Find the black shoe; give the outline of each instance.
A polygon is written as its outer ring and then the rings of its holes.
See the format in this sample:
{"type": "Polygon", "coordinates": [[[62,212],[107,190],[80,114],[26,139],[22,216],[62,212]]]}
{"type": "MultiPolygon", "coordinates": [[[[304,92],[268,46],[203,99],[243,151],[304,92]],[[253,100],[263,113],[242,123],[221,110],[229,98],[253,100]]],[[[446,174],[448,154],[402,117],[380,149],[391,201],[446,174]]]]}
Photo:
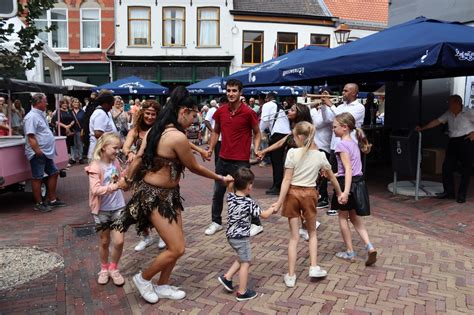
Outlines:
{"type": "Polygon", "coordinates": [[[241,293],[237,292],[236,297],[237,301],[243,301],[252,299],[256,297],[257,297],[257,293],[254,291],[249,289],[248,288],[244,294],[239,294],[241,293]]]}
{"type": "Polygon", "coordinates": [[[464,196],[458,196],[457,200],[455,201],[458,203],[465,203],[466,201],[466,197],[464,196]]]}
{"type": "Polygon", "coordinates": [[[73,165],[76,164],[76,161],[72,159],[70,159],[69,162],[69,164],[73,165]]]}
{"type": "Polygon", "coordinates": [[[436,196],[437,199],[455,199],[454,195],[453,194],[449,194],[445,192],[441,192],[443,193],[437,193],[436,196]]]}
{"type": "Polygon", "coordinates": [[[323,199],[319,200],[317,205],[317,209],[320,209],[329,207],[329,204],[327,199],[323,199]]]}
{"type": "Polygon", "coordinates": [[[79,162],[79,164],[86,164],[87,162],[88,161],[84,159],[80,159],[79,162]]]}
{"type": "Polygon", "coordinates": [[[233,285],[232,280],[227,280],[224,275],[222,275],[218,277],[219,282],[224,286],[225,290],[229,292],[233,292],[234,290],[234,289],[233,285]]]}
{"type": "Polygon", "coordinates": [[[275,188],[272,188],[270,189],[265,192],[265,194],[270,195],[278,195],[280,194],[280,190],[275,188]]]}
{"type": "Polygon", "coordinates": [[[41,202],[42,203],[36,203],[34,206],[34,210],[37,211],[44,213],[52,211],[52,208],[50,206],[46,205],[45,204],[41,202]]]}
{"type": "Polygon", "coordinates": [[[66,203],[63,202],[58,199],[54,200],[56,201],[50,202],[49,201],[48,206],[52,208],[62,207],[66,206],[66,203]]]}

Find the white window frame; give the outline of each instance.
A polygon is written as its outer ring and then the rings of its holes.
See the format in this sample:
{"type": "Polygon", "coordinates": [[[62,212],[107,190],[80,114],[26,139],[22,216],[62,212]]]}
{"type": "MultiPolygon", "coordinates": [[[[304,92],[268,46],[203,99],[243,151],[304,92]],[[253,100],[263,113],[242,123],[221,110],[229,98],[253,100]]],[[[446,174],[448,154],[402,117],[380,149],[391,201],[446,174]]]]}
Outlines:
{"type": "Polygon", "coordinates": [[[100,8],[81,8],[80,11],[80,51],[89,52],[100,52],[101,50],[101,41],[102,37],[101,28],[101,22],[102,18],[101,13],[102,13],[100,8]],[[99,24],[99,48],[89,48],[83,47],[83,22],[82,17],[83,11],[87,11],[86,10],[92,11],[93,10],[98,10],[99,12],[98,22],[99,24]]]}
{"type": "Polygon", "coordinates": [[[55,51],[60,52],[68,52],[69,50],[69,30],[68,32],[69,24],[69,17],[68,15],[69,11],[67,8],[59,7],[57,8],[53,8],[46,11],[46,19],[37,19],[37,21],[41,21],[46,22],[47,27],[51,27],[52,22],[51,17],[51,11],[54,10],[64,10],[66,13],[66,21],[65,19],[66,25],[66,47],[54,47],[52,41],[53,43],[52,36],[52,30],[51,32],[47,32],[48,40],[47,44],[55,51]]]}

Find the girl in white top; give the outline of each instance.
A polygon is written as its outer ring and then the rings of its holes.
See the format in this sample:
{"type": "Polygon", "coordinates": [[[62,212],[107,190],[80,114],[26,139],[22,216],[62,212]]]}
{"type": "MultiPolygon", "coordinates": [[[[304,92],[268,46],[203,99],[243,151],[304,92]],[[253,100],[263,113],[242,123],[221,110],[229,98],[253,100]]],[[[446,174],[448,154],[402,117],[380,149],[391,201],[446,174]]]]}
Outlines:
{"type": "Polygon", "coordinates": [[[341,192],[339,185],[323,152],[320,152],[314,142],[315,127],[311,123],[303,121],[296,124],[293,130],[294,139],[298,148],[293,148],[288,151],[285,163],[285,171],[278,201],[272,205],[274,211],[278,211],[283,205],[282,215],[288,218],[290,232],[290,236],[288,248],[288,273],[284,276],[284,280],[287,287],[294,287],[296,280],[295,270],[297,251],[297,245],[299,238],[299,220],[300,216],[304,217],[306,222],[309,235],[309,246],[310,260],[309,277],[325,277],[328,273],[317,265],[317,255],[316,218],[318,194],[316,187],[316,181],[320,171],[323,171],[333,184],[339,196],[341,192]]]}

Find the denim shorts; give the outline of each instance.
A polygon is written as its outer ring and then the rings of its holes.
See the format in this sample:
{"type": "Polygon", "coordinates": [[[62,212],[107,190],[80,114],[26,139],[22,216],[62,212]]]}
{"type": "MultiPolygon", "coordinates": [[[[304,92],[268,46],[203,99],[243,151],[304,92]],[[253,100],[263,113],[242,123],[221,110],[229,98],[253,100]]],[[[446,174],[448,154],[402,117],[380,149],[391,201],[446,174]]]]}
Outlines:
{"type": "Polygon", "coordinates": [[[35,155],[34,156],[30,161],[30,163],[32,174],[32,178],[35,179],[43,179],[45,173],[49,176],[53,175],[59,172],[53,160],[48,158],[43,154],[39,156],[35,155]]]}
{"type": "Polygon", "coordinates": [[[250,262],[251,260],[251,251],[250,238],[247,237],[243,238],[229,238],[228,241],[231,246],[236,252],[239,258],[240,263],[241,262],[250,262]]]}
{"type": "Polygon", "coordinates": [[[95,225],[97,231],[108,229],[110,229],[110,225],[116,220],[119,218],[125,208],[120,208],[120,209],[109,211],[101,211],[100,210],[98,214],[93,214],[95,225]]]}

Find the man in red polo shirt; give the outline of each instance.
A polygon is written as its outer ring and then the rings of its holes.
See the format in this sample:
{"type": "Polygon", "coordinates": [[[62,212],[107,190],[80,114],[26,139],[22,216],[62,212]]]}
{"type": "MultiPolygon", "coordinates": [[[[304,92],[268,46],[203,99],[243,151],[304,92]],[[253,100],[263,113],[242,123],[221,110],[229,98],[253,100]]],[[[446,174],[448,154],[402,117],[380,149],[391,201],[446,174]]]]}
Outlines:
{"type": "MultiPolygon", "coordinates": [[[[208,150],[208,157],[212,156],[213,151],[220,134],[222,134],[221,146],[219,156],[216,167],[216,173],[224,176],[229,174],[233,175],[238,168],[243,167],[250,168],[250,154],[252,138],[253,138],[254,148],[259,148],[261,136],[258,119],[256,113],[242,102],[240,98],[242,93],[242,84],[239,80],[231,79],[226,84],[226,92],[228,103],[223,103],[214,114],[215,126],[211,136],[210,146],[208,150]]],[[[205,232],[206,235],[212,235],[218,231],[222,230],[222,219],[223,199],[227,188],[218,182],[215,182],[212,206],[212,222],[205,232]]],[[[252,219],[251,232],[251,236],[255,235],[263,231],[263,227],[258,219],[252,219]]]]}

